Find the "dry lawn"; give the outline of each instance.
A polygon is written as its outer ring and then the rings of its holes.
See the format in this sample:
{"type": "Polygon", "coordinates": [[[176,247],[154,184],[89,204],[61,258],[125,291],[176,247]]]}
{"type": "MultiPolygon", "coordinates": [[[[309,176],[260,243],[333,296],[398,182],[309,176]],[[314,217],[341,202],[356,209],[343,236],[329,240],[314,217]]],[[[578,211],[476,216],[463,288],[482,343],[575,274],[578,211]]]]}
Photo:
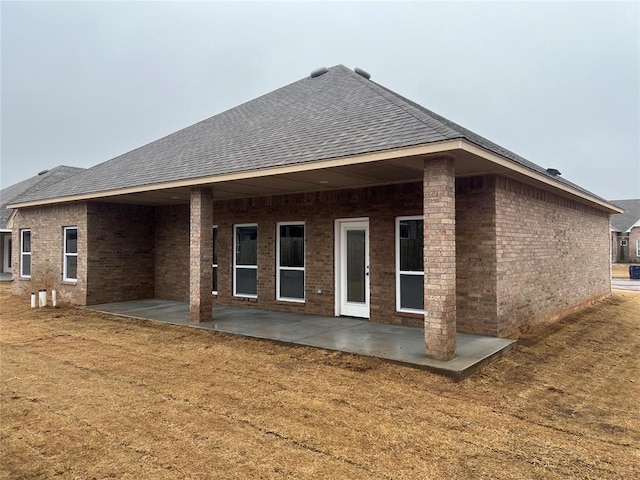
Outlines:
{"type": "Polygon", "coordinates": [[[620,278],[629,279],[629,266],[634,264],[612,264],[612,277],[615,278],[620,278]]]}
{"type": "Polygon", "coordinates": [[[27,299],[11,297],[7,285],[1,286],[1,373],[0,478],[13,479],[211,479],[325,479],[419,479],[464,478],[640,479],[640,414],[638,404],[640,377],[640,293],[620,293],[581,314],[528,333],[508,356],[461,383],[418,370],[357,356],[233,337],[181,327],[112,317],[69,309],[29,310],[27,299]]]}

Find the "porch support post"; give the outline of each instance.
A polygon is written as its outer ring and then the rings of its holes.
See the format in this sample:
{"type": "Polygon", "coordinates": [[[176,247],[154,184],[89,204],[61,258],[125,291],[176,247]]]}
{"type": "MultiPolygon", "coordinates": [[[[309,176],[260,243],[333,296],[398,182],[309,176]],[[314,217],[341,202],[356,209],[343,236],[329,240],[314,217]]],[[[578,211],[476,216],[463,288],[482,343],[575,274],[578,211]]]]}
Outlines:
{"type": "Polygon", "coordinates": [[[211,188],[195,187],[191,189],[190,206],[190,320],[194,322],[204,322],[213,320],[213,298],[212,294],[213,286],[212,270],[213,256],[213,196],[211,188]]]}
{"type": "Polygon", "coordinates": [[[455,235],[455,182],[454,159],[451,155],[425,158],[423,184],[424,246],[424,299],[425,311],[424,318],[425,356],[442,361],[450,360],[456,356],[456,258],[455,235]]]}

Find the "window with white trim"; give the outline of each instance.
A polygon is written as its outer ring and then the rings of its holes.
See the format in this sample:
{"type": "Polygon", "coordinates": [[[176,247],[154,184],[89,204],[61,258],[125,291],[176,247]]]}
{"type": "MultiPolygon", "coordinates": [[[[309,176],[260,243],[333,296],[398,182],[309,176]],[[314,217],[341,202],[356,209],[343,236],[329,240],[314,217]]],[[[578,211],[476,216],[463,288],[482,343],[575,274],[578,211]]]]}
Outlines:
{"type": "Polygon", "coordinates": [[[623,247],[627,246],[627,241],[628,240],[624,239],[620,241],[620,246],[623,247]]]}
{"type": "Polygon", "coordinates": [[[218,227],[214,225],[212,233],[213,237],[212,276],[213,287],[212,290],[212,294],[216,295],[218,292],[218,284],[217,280],[218,266],[218,227]]]}
{"type": "Polygon", "coordinates": [[[78,242],[78,231],[77,227],[63,227],[64,246],[63,277],[63,281],[69,281],[73,282],[77,281],[77,264],[78,242]]]}
{"type": "Polygon", "coordinates": [[[305,226],[303,222],[283,222],[277,224],[277,274],[276,278],[277,298],[279,300],[299,302],[304,302],[305,298],[305,226]]]}
{"type": "Polygon", "coordinates": [[[27,229],[22,229],[24,230],[20,230],[20,277],[27,278],[31,278],[31,230],[27,229]]]}
{"type": "Polygon", "coordinates": [[[396,305],[397,311],[423,313],[424,309],[424,266],[423,245],[424,241],[423,226],[423,216],[411,216],[409,217],[397,217],[396,222],[396,305]]]}
{"type": "Polygon", "coordinates": [[[640,240],[637,240],[636,251],[636,255],[640,257],[640,240]]]}
{"type": "Polygon", "coordinates": [[[235,250],[234,261],[234,276],[233,289],[234,296],[253,298],[257,298],[257,224],[243,224],[234,226],[234,246],[235,250]]]}

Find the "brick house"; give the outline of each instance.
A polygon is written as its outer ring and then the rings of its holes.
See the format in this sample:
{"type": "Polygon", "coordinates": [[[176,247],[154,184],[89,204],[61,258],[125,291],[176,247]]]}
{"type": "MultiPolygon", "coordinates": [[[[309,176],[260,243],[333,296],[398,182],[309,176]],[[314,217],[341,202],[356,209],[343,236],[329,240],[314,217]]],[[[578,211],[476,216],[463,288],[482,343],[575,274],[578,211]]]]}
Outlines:
{"type": "Polygon", "coordinates": [[[89,169],[71,179],[17,199],[12,206],[19,210],[13,221],[15,294],[28,293],[46,282],[66,300],[80,305],[148,298],[174,299],[190,303],[190,320],[201,323],[215,317],[215,305],[231,305],[332,316],[352,316],[387,323],[424,326],[426,355],[443,361],[455,356],[456,331],[512,338],[531,323],[551,320],[610,294],[609,217],[617,207],[533,163],[373,82],[367,73],[340,66],[313,71],[310,76],[89,169]],[[20,275],[20,262],[31,262],[31,277],[20,275]],[[30,238],[29,251],[22,251],[20,239],[27,232],[30,238]]]}
{"type": "Polygon", "coordinates": [[[626,200],[614,200],[610,202],[622,209],[622,213],[611,216],[611,240],[612,262],[623,262],[640,263],[640,199],[628,199],[626,200]]]}
{"type": "Polygon", "coordinates": [[[12,236],[11,219],[13,210],[6,207],[9,203],[13,202],[16,198],[49,186],[55,183],[70,177],[85,169],[82,168],[72,167],[61,165],[51,169],[42,171],[36,175],[20,182],[5,188],[0,191],[0,259],[2,259],[2,265],[0,269],[0,274],[6,275],[9,279],[12,272],[12,236]]]}

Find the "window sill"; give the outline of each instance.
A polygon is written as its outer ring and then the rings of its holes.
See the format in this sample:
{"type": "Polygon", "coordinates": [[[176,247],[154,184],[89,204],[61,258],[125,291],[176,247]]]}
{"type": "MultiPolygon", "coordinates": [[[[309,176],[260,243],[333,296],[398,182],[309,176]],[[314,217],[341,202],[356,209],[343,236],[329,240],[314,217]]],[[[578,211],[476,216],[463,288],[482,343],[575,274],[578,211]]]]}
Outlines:
{"type": "Polygon", "coordinates": [[[257,303],[258,297],[256,296],[246,296],[234,295],[233,298],[250,302],[257,303]]]}
{"type": "Polygon", "coordinates": [[[61,282],[61,286],[62,285],[76,286],[77,284],[77,280],[62,280],[61,282]]]}
{"type": "Polygon", "coordinates": [[[302,307],[306,305],[306,301],[304,300],[294,300],[276,299],[275,301],[276,305],[285,305],[289,306],[293,305],[298,306],[302,306],[302,307]]]}
{"type": "Polygon", "coordinates": [[[420,319],[424,318],[424,313],[415,312],[397,311],[395,313],[396,316],[409,318],[420,319]]]}

